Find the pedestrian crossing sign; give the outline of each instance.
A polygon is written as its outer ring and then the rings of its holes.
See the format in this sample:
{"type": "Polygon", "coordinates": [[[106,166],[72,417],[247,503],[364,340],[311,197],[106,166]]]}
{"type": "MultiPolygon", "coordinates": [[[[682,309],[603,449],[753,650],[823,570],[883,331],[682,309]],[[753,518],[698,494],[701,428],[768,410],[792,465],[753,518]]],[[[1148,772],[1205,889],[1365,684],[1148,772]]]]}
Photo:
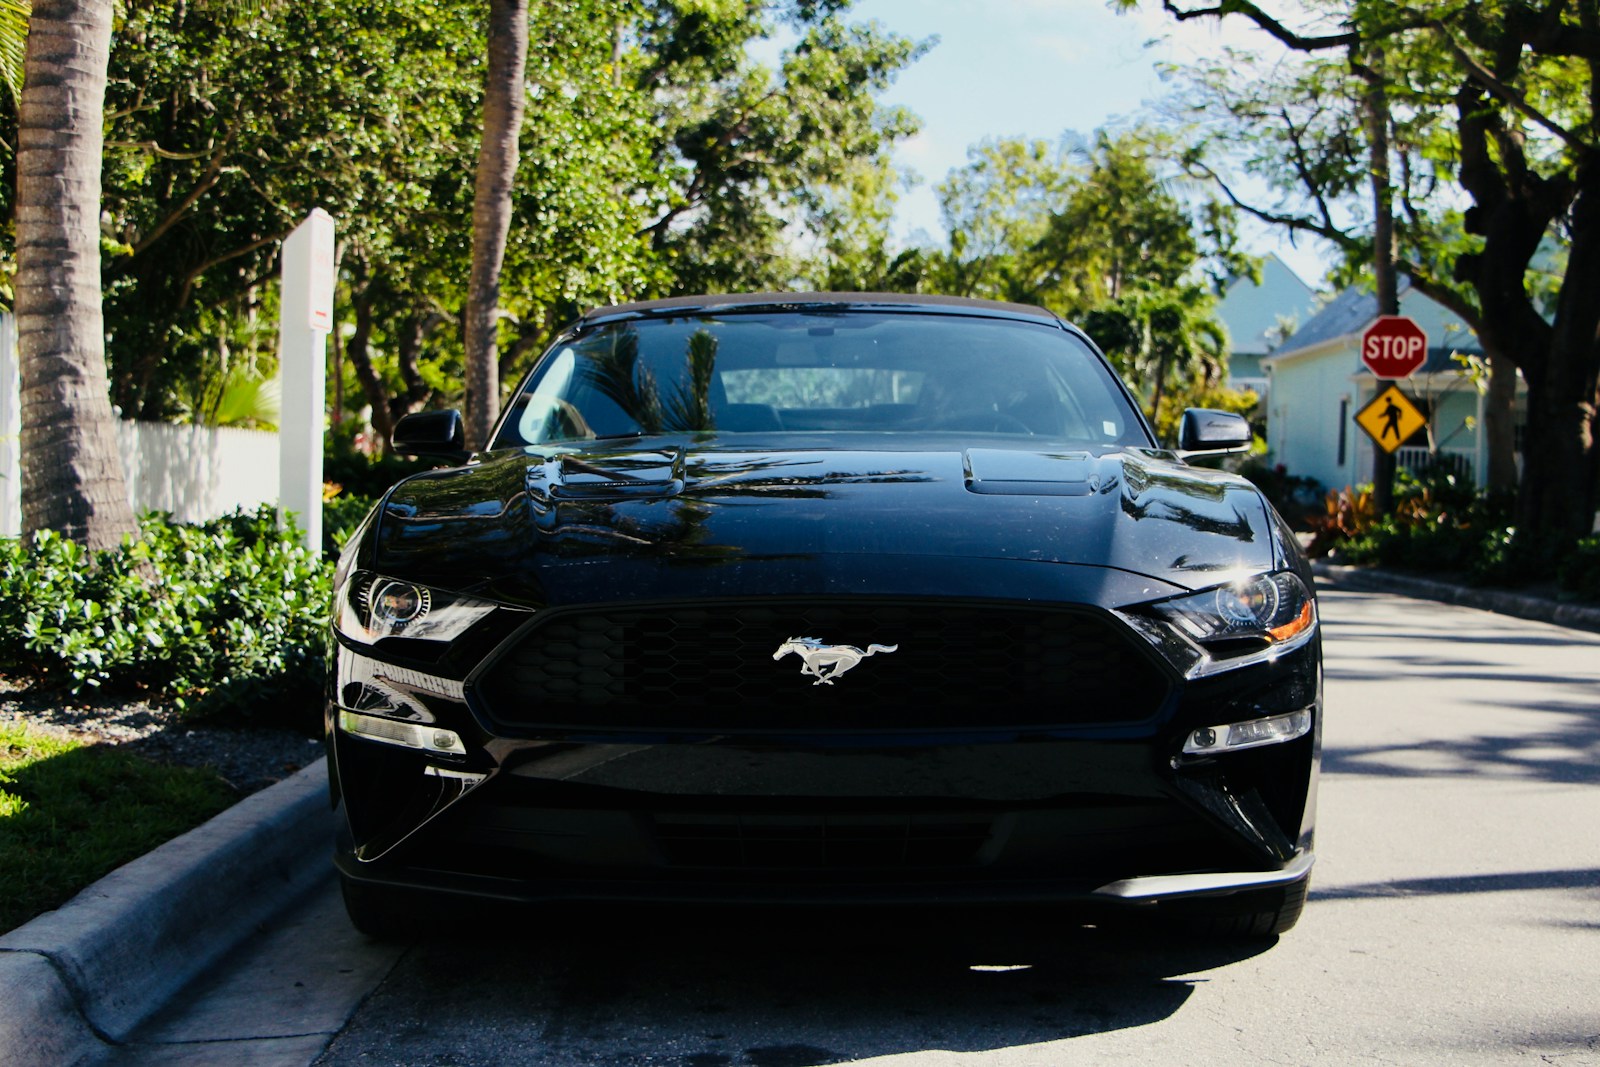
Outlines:
{"type": "Polygon", "coordinates": [[[1416,406],[1397,386],[1391,385],[1379,394],[1355,415],[1355,420],[1384,452],[1392,453],[1427,423],[1427,419],[1416,406]]]}

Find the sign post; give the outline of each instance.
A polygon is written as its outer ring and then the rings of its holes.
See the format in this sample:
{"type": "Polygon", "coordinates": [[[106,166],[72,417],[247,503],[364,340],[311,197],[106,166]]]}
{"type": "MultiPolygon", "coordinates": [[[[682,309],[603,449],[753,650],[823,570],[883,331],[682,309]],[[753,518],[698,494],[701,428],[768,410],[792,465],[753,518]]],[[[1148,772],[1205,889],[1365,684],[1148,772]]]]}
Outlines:
{"type": "Polygon", "coordinates": [[[301,526],[306,546],[314,552],[321,548],[323,438],[325,431],[325,338],[332,328],[334,284],[334,226],[332,217],[318,207],[283,241],[279,336],[279,371],[282,389],[282,411],[279,430],[279,515],[293,515],[301,526]]]}
{"type": "MultiPolygon", "coordinates": [[[[1379,381],[1399,381],[1411,376],[1427,362],[1427,335],[1413,319],[1399,315],[1380,315],[1362,334],[1360,352],[1363,364],[1379,381]]],[[[1397,439],[1393,408],[1402,406],[1422,421],[1426,421],[1398,388],[1392,385],[1358,413],[1357,421],[1379,447],[1374,454],[1374,497],[1382,510],[1392,507],[1394,478],[1396,466],[1394,452],[1421,424],[1415,424],[1397,439]]]]}

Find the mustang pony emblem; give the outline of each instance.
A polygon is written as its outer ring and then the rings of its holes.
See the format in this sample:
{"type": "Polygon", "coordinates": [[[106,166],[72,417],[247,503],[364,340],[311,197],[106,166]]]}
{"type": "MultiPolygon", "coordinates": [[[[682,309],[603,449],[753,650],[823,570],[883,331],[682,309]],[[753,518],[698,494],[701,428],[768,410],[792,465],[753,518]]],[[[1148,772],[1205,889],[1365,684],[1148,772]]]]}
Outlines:
{"type": "Polygon", "coordinates": [[[863,659],[880,652],[891,653],[897,650],[898,645],[870,644],[866,651],[847,645],[825,645],[818,639],[810,637],[793,637],[782,643],[772,657],[775,661],[792,652],[803,659],[802,674],[814,676],[813,685],[832,684],[834,679],[854,667],[863,659]]]}

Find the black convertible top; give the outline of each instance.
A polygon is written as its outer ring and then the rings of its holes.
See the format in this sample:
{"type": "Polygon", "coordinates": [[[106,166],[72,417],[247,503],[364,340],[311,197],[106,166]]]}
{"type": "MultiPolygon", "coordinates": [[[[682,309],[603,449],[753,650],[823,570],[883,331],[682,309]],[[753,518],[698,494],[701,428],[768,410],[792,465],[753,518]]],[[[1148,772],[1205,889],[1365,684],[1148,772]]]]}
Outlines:
{"type": "Polygon", "coordinates": [[[582,316],[577,325],[588,326],[605,320],[675,313],[730,309],[791,308],[797,305],[833,305],[853,308],[892,307],[996,314],[1041,319],[1057,325],[1063,324],[1058,316],[1046,309],[1031,305],[943,295],[876,292],[761,292],[683,296],[621,304],[593,309],[582,316]]]}

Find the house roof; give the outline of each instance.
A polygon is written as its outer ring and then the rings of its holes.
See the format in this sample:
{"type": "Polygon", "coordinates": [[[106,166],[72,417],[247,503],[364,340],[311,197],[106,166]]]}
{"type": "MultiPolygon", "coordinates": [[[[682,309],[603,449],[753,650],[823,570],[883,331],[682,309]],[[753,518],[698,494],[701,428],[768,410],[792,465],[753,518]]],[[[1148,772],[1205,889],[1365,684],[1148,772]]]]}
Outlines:
{"type": "MultiPolygon", "coordinates": [[[[1280,346],[1268,359],[1273,362],[1337,340],[1357,338],[1378,316],[1377,293],[1352,287],[1343,290],[1280,346]]],[[[1402,276],[1399,281],[1401,312],[1417,321],[1429,338],[1428,360],[1418,373],[1438,373],[1461,369],[1451,358],[1457,353],[1482,354],[1482,348],[1475,334],[1456,320],[1453,313],[1412,286],[1409,279],[1402,276]]]]}
{"type": "Polygon", "coordinates": [[[1263,258],[1260,283],[1243,276],[1235,276],[1226,284],[1215,313],[1228,329],[1233,355],[1258,356],[1271,352],[1277,339],[1281,320],[1287,319],[1297,324],[1308,320],[1314,308],[1316,292],[1275,254],[1269,253],[1263,258]]]}

